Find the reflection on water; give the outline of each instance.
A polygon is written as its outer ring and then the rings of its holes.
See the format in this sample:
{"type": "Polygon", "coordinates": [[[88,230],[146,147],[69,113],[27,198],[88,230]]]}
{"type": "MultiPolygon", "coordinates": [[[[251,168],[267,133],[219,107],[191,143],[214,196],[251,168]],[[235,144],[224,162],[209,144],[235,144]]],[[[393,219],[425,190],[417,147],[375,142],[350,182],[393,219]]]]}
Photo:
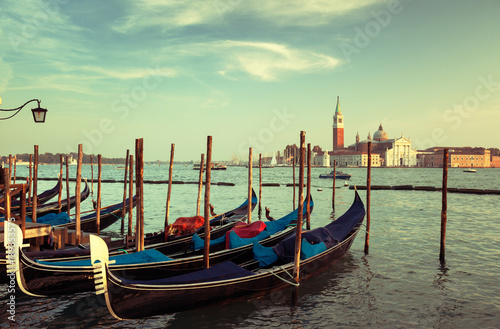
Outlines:
{"type": "MultiPolygon", "coordinates": [[[[162,328],[245,328],[286,326],[292,328],[350,328],[354,327],[371,328],[500,328],[500,233],[499,196],[448,194],[448,219],[446,249],[446,266],[440,266],[439,255],[441,194],[437,192],[376,190],[371,193],[371,214],[370,255],[363,255],[364,234],[359,234],[346,258],[324,272],[301,283],[294,305],[290,288],[261,297],[224,304],[207,305],[195,310],[131,321],[117,321],[108,313],[101,297],[83,293],[59,298],[37,299],[16,294],[16,318],[20,327],[45,328],[99,328],[103,327],[126,328],[149,327],[162,328]]],[[[332,213],[331,181],[317,178],[325,169],[313,167],[313,197],[315,204],[311,219],[311,228],[327,224],[344,213],[352,203],[354,191],[343,187],[336,189],[336,207],[332,213]]],[[[213,172],[213,181],[234,182],[235,186],[212,186],[210,199],[218,213],[233,208],[247,198],[246,169],[230,167],[224,172],[213,172]]],[[[442,171],[438,169],[372,169],[372,185],[401,185],[406,184],[440,186],[442,171]]],[[[146,232],[159,231],[164,223],[167,185],[145,184],[145,198],[146,232]]],[[[500,169],[478,170],[477,174],[464,176],[460,170],[449,169],[449,187],[496,189],[500,186],[500,169]]],[[[170,214],[172,219],[196,212],[197,188],[195,184],[173,185],[170,214]]],[[[273,218],[279,218],[292,210],[292,187],[263,187],[262,206],[271,208],[273,218]]],[[[262,173],[264,182],[286,184],[292,181],[291,168],[274,168],[262,173]]],[[[122,184],[102,184],[103,205],[120,202],[123,196],[122,184]]],[[[189,167],[174,166],[174,180],[197,181],[197,173],[189,167]]],[[[145,166],[145,179],[167,179],[168,167],[145,166]]],[[[0,289],[0,321],[4,327],[9,321],[5,309],[9,295],[5,284],[0,289]]],[[[353,176],[349,184],[365,185],[366,169],[350,167],[349,171],[353,176]]],[[[103,179],[122,179],[123,172],[104,165],[103,179]]],[[[40,166],[40,177],[56,177],[59,166],[40,166]]],[[[104,232],[118,236],[121,224],[117,223],[104,232]]],[[[54,182],[41,180],[39,190],[52,187],[54,182]]],[[[359,191],[362,199],[366,201],[366,191],[359,191]]],[[[84,165],[84,174],[90,175],[89,167],[84,165]]],[[[86,207],[91,208],[91,203],[83,203],[82,208],[86,207]]]]}

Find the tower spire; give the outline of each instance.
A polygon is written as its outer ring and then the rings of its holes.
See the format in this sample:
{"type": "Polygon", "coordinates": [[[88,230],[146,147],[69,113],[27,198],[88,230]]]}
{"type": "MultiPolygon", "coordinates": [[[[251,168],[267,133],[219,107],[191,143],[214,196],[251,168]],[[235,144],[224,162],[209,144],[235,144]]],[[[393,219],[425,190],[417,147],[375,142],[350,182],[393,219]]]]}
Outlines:
{"type": "Polygon", "coordinates": [[[337,96],[337,102],[335,111],[333,119],[333,151],[344,149],[344,127],[343,116],[340,109],[339,100],[339,96],[337,96]]]}

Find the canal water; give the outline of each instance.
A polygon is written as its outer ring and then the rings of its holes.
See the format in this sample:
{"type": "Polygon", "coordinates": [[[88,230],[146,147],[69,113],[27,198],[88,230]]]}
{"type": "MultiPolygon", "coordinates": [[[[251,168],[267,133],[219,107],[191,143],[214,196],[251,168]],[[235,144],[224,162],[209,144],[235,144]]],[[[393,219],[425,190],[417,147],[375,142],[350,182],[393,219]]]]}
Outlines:
{"type": "MultiPolygon", "coordinates": [[[[117,321],[109,314],[101,297],[89,292],[55,298],[32,298],[16,293],[15,324],[8,319],[7,302],[10,297],[7,285],[0,285],[0,322],[2,327],[39,328],[214,328],[254,328],[258,327],[321,328],[500,328],[500,322],[500,200],[500,195],[448,194],[448,218],[446,248],[446,265],[439,263],[441,192],[385,190],[374,190],[371,194],[371,230],[369,255],[364,254],[364,231],[357,237],[350,251],[342,261],[314,278],[301,283],[297,300],[293,302],[290,290],[282,290],[263,297],[224,304],[206,305],[194,310],[130,321],[117,321]]],[[[319,174],[330,171],[324,168],[312,168],[312,194],[315,204],[311,219],[312,228],[324,225],[347,210],[354,198],[354,191],[344,186],[345,181],[337,180],[335,213],[331,213],[332,180],[319,179],[319,174]]],[[[230,182],[236,186],[212,186],[210,199],[217,213],[237,207],[246,199],[248,169],[241,167],[228,167],[227,171],[212,171],[212,182],[230,182]]],[[[262,169],[262,180],[266,183],[280,183],[281,187],[263,187],[262,206],[270,208],[272,217],[279,218],[293,209],[293,188],[285,185],[292,182],[292,169],[288,167],[262,169]]],[[[372,168],[372,185],[397,185],[442,186],[442,168],[372,168]]],[[[163,230],[167,192],[167,184],[145,184],[145,232],[163,230]]],[[[500,189],[500,169],[477,169],[477,173],[466,173],[461,169],[452,167],[449,171],[448,187],[488,189],[500,189]]],[[[172,188],[170,220],[196,213],[197,184],[175,184],[172,188]]],[[[123,196],[123,185],[118,183],[107,183],[102,185],[102,205],[120,202],[123,196]]],[[[197,182],[199,173],[190,166],[174,165],[173,181],[197,182]]],[[[168,166],[145,165],[144,180],[168,180],[168,166]]],[[[366,168],[346,168],[353,175],[348,185],[366,185],[366,168]]],[[[123,169],[107,165],[103,167],[102,179],[123,180],[123,169]]],[[[40,165],[38,177],[56,177],[60,167],[55,165],[40,165]]],[[[118,238],[120,224],[116,223],[103,232],[118,238]]],[[[40,181],[38,190],[42,191],[55,185],[55,181],[40,181]]],[[[253,182],[258,194],[258,170],[254,170],[253,182]]],[[[90,198],[82,204],[82,210],[92,209],[90,198]]],[[[84,165],[83,172],[90,182],[90,166],[84,165]]],[[[18,167],[18,176],[27,176],[27,168],[18,167]]],[[[70,177],[75,177],[76,167],[70,169],[70,177]]],[[[361,197],[366,200],[366,191],[360,191],[361,197]]],[[[257,208],[252,216],[258,219],[257,208]]],[[[96,196],[97,186],[95,181],[93,187],[96,196]]],[[[72,195],[75,186],[71,183],[72,195]]]]}

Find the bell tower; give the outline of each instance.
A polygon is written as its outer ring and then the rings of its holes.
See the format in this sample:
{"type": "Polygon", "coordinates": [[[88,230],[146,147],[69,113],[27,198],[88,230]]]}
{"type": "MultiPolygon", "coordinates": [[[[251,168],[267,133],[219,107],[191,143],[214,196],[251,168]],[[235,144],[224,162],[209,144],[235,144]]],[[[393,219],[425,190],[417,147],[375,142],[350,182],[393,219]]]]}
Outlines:
{"type": "Polygon", "coordinates": [[[339,103],[339,97],[337,97],[337,103],[335,113],[333,117],[333,151],[343,149],[344,147],[344,126],[343,115],[342,115],[339,103]]]}

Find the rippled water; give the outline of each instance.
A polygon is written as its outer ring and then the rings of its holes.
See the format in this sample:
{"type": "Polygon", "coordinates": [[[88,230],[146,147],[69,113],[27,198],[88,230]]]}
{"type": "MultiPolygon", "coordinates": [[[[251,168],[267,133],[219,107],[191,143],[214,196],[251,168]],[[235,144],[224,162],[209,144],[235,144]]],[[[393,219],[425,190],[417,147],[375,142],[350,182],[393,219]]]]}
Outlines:
{"type": "MultiPolygon", "coordinates": [[[[291,291],[285,289],[257,299],[244,300],[225,305],[209,305],[195,310],[131,321],[116,321],[107,311],[102,299],[90,293],[85,293],[57,298],[35,299],[16,294],[16,320],[19,327],[50,328],[97,328],[101,327],[128,328],[146,327],[185,328],[234,328],[277,327],[284,325],[288,328],[500,328],[500,232],[499,195],[448,194],[448,220],[446,244],[446,264],[442,267],[439,260],[441,192],[377,190],[372,192],[370,250],[370,255],[364,256],[364,232],[358,236],[347,256],[339,263],[314,278],[301,283],[297,299],[293,300],[291,291]]],[[[236,186],[211,186],[211,200],[217,213],[238,206],[247,196],[247,168],[230,167],[225,171],[213,171],[212,182],[234,182],[236,186]]],[[[373,168],[372,173],[372,185],[413,185],[442,186],[442,169],[399,169],[373,168]]],[[[292,188],[283,185],[292,181],[291,168],[263,169],[263,181],[281,183],[282,187],[264,187],[262,203],[271,209],[271,215],[277,218],[292,210],[292,188]]],[[[311,219],[312,227],[322,226],[331,220],[332,181],[317,178],[325,169],[313,168],[313,195],[315,206],[311,219]]],[[[163,229],[167,185],[145,184],[146,233],[163,229]]],[[[500,189],[500,169],[479,169],[476,174],[463,173],[461,169],[450,169],[448,187],[500,189]]],[[[196,212],[197,184],[173,185],[170,214],[172,220],[180,216],[191,215],[196,212]]],[[[335,217],[341,215],[351,204],[355,193],[347,188],[337,188],[335,217]]],[[[102,186],[103,205],[119,202],[122,198],[122,184],[109,183],[102,186]]],[[[167,180],[168,166],[145,166],[145,180],[167,180]]],[[[197,172],[188,167],[176,165],[174,169],[174,180],[197,182],[197,172]]],[[[346,170],[354,174],[349,184],[366,185],[366,169],[353,168],[346,170]]],[[[123,179],[123,171],[110,166],[103,166],[103,179],[123,179]]],[[[59,166],[40,166],[40,177],[56,177],[59,166]]],[[[8,298],[7,285],[0,287],[0,310],[5,310],[8,298]]],[[[52,187],[55,181],[40,181],[39,191],[52,187]]],[[[10,326],[6,311],[0,311],[2,326],[10,326]]],[[[104,231],[108,234],[118,234],[120,223],[104,231]]],[[[81,208],[90,210],[92,202],[86,201],[81,208]]],[[[84,175],[90,177],[90,166],[84,166],[84,175]]],[[[26,175],[25,168],[18,168],[18,176],[26,175]]],[[[254,170],[254,185],[258,184],[258,171],[254,170]]],[[[366,197],[365,191],[360,191],[362,198],[366,197]]]]}

